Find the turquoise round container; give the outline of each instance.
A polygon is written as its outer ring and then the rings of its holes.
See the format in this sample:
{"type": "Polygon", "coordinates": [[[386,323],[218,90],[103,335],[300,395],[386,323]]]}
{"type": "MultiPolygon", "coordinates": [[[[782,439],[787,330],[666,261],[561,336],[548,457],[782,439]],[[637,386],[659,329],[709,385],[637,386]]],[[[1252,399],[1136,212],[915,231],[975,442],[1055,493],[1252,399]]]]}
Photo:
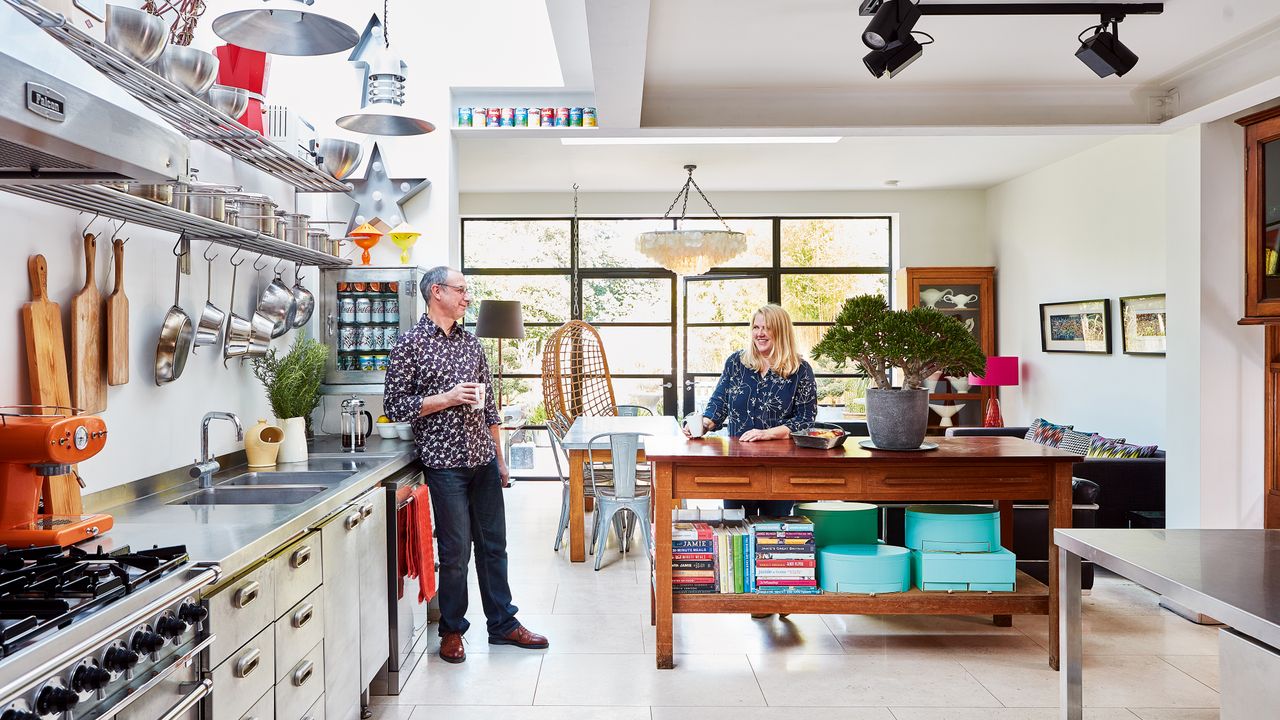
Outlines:
{"type": "Polygon", "coordinates": [[[917,505],[906,507],[904,515],[905,544],[908,548],[928,552],[995,552],[1000,548],[999,523],[999,513],[991,508],[971,505],[917,505]]]}
{"type": "Polygon", "coordinates": [[[813,522],[815,529],[815,545],[819,548],[830,545],[851,544],[875,544],[878,540],[877,506],[864,503],[837,501],[821,501],[797,504],[795,513],[809,518],[813,522]]]}
{"type": "Polygon", "coordinates": [[[911,552],[907,548],[877,544],[849,544],[828,546],[819,550],[817,564],[819,584],[824,592],[862,593],[869,594],[904,592],[911,588],[911,552]]]}

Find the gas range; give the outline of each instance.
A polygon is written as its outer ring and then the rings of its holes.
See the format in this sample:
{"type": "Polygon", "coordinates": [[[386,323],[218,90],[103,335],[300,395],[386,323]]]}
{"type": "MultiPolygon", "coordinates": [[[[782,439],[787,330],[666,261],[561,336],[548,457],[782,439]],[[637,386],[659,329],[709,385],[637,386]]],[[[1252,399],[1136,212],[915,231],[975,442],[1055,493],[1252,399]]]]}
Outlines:
{"type": "Polygon", "coordinates": [[[196,657],[212,640],[203,627],[208,611],[199,601],[201,590],[218,579],[218,566],[191,563],[183,546],[139,550],[120,548],[110,552],[76,547],[0,548],[0,720],[88,720],[110,716],[135,717],[125,709],[158,705],[154,717],[181,717],[165,709],[192,707],[212,689],[209,680],[197,681],[196,657]],[[165,697],[144,703],[143,697],[156,688],[166,688],[165,697]],[[176,690],[180,700],[165,699],[176,690]]]}

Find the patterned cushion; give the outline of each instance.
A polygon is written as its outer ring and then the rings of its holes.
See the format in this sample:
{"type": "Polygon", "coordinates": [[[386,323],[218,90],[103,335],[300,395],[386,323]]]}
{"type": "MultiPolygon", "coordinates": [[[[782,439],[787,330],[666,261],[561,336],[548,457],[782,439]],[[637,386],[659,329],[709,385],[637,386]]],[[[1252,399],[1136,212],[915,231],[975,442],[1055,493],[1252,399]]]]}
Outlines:
{"type": "Polygon", "coordinates": [[[1159,446],[1143,446],[1128,444],[1121,440],[1114,440],[1095,435],[1091,439],[1086,458],[1126,459],[1152,457],[1157,450],[1159,446]]]}
{"type": "Polygon", "coordinates": [[[1088,451],[1093,434],[1082,432],[1072,429],[1064,432],[1061,440],[1057,446],[1060,449],[1079,455],[1084,456],[1088,451]]]}
{"type": "Polygon", "coordinates": [[[1024,438],[1040,444],[1052,447],[1057,447],[1062,439],[1065,432],[1073,429],[1073,426],[1053,424],[1041,418],[1037,418],[1029,428],[1024,438]]]}

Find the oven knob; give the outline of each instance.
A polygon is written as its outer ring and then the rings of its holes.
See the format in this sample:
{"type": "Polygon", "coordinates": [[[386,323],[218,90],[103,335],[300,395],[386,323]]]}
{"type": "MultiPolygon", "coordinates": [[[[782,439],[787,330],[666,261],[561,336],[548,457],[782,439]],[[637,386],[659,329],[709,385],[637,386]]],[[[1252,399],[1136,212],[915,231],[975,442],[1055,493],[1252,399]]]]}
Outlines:
{"type": "Polygon", "coordinates": [[[140,631],[135,634],[132,640],[131,646],[134,651],[143,655],[151,655],[156,653],[164,646],[165,640],[159,635],[151,631],[140,631]]]}
{"type": "Polygon", "coordinates": [[[25,710],[11,708],[4,711],[0,716],[0,720],[40,720],[40,716],[33,712],[25,710]]]}
{"type": "Polygon", "coordinates": [[[201,623],[208,617],[209,613],[208,609],[198,603],[190,602],[185,602],[178,609],[177,617],[186,623],[195,625],[201,623]]]}
{"type": "Polygon", "coordinates": [[[168,639],[176,638],[183,634],[187,629],[187,623],[172,616],[167,615],[157,620],[154,631],[162,637],[168,639]]]}
{"type": "Polygon", "coordinates": [[[36,699],[36,709],[39,714],[44,715],[56,714],[68,712],[75,707],[79,700],[78,694],[70,689],[49,685],[42,688],[36,699]]]}
{"type": "Polygon", "coordinates": [[[132,669],[139,661],[139,654],[129,649],[119,646],[108,648],[102,660],[103,667],[112,672],[124,672],[132,669]]]}
{"type": "Polygon", "coordinates": [[[86,692],[99,690],[108,685],[111,679],[111,673],[103,668],[93,665],[81,665],[74,673],[72,677],[72,688],[79,692],[86,692]]]}

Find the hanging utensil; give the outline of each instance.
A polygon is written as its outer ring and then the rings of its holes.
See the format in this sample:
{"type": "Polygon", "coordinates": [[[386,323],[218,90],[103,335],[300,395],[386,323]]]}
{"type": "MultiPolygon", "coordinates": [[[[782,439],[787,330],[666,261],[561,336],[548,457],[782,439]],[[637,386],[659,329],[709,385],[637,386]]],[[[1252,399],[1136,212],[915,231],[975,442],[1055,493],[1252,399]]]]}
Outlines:
{"type": "Polygon", "coordinates": [[[159,386],[176,380],[184,370],[187,357],[190,353],[194,331],[190,317],[180,308],[180,284],[183,252],[178,249],[184,239],[180,237],[173,250],[176,259],[175,268],[175,294],[174,303],[166,314],[163,322],[155,358],[155,382],[159,386]]]}
{"type": "Polygon", "coordinates": [[[211,259],[208,255],[207,247],[204,256],[207,262],[207,299],[196,328],[193,348],[203,346],[215,344],[218,340],[227,315],[211,302],[212,282],[212,262],[217,257],[216,253],[211,259]]]}
{"type": "Polygon", "coordinates": [[[87,413],[99,413],[107,408],[106,386],[105,339],[103,335],[103,298],[97,286],[95,276],[96,236],[87,232],[83,238],[86,267],[86,278],[84,287],[73,296],[70,309],[71,327],[71,383],[72,401],[76,407],[87,413]]]}
{"type": "Polygon", "coordinates": [[[129,304],[124,287],[124,246],[127,240],[114,239],[113,244],[115,282],[113,291],[106,300],[107,334],[107,380],[109,385],[116,386],[127,384],[129,380],[129,304]]]}
{"type": "MultiPolygon", "coordinates": [[[[251,331],[249,345],[245,356],[250,357],[264,357],[269,348],[272,337],[271,333],[274,326],[272,319],[263,314],[259,310],[255,310],[251,319],[251,331]]],[[[259,267],[255,261],[253,268],[259,273],[267,266],[259,267]]],[[[257,288],[257,283],[260,278],[260,274],[255,274],[255,295],[257,288]]]]}
{"type": "Polygon", "coordinates": [[[293,324],[293,328],[301,328],[308,322],[314,312],[315,302],[314,295],[301,284],[300,266],[295,266],[295,284],[292,289],[297,305],[296,315],[293,324]]]}
{"type": "Polygon", "coordinates": [[[257,311],[272,322],[272,329],[270,335],[272,339],[280,337],[293,327],[293,323],[297,313],[297,300],[290,288],[282,282],[281,277],[280,265],[282,261],[278,261],[275,270],[275,277],[262,293],[257,311]]]}
{"type": "Polygon", "coordinates": [[[227,361],[234,357],[244,356],[248,351],[252,329],[251,322],[236,314],[234,303],[236,280],[239,266],[246,261],[242,260],[238,263],[234,261],[235,255],[234,253],[229,263],[233,266],[233,273],[231,287],[231,297],[229,303],[230,316],[225,327],[224,346],[223,352],[224,360],[224,367],[227,367],[227,361]]]}

